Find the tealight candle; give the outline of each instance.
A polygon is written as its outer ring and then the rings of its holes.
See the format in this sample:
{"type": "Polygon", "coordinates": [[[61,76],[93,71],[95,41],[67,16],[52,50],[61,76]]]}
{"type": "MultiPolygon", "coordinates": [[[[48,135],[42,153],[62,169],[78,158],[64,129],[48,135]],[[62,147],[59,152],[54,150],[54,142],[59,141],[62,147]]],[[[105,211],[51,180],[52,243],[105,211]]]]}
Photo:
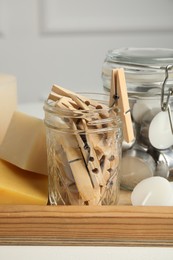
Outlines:
{"type": "Polygon", "coordinates": [[[148,110],[142,118],[141,121],[139,131],[138,142],[142,145],[147,146],[145,147],[149,147],[151,146],[150,141],[148,136],[149,128],[151,122],[156,115],[160,112],[160,108],[155,108],[148,110]]]}
{"type": "Polygon", "coordinates": [[[149,127],[149,137],[150,141],[153,146],[154,147],[158,149],[166,149],[172,146],[173,144],[173,136],[172,131],[170,125],[170,121],[169,116],[167,111],[160,111],[153,119],[149,127]]]}
{"type": "Polygon", "coordinates": [[[120,174],[120,181],[121,187],[126,189],[133,190],[134,187],[141,181],[146,178],[153,176],[155,171],[156,165],[154,160],[151,155],[142,150],[141,150],[133,148],[124,153],[121,161],[120,174]]]}
{"type": "Polygon", "coordinates": [[[170,184],[173,191],[173,182],[171,180],[170,184]]]}
{"type": "Polygon", "coordinates": [[[17,106],[17,88],[16,79],[14,76],[5,74],[0,74],[0,144],[1,144],[4,137],[9,124],[13,113],[17,106]]]}
{"type": "Polygon", "coordinates": [[[134,120],[136,123],[140,123],[144,115],[151,110],[155,108],[159,107],[158,104],[158,100],[154,100],[152,99],[150,100],[142,98],[144,99],[140,100],[137,100],[133,107],[132,112],[132,116],[134,120]]]}
{"type": "Polygon", "coordinates": [[[137,184],[133,191],[132,190],[131,199],[132,205],[137,206],[173,206],[173,190],[172,186],[168,180],[162,177],[156,176],[154,176],[141,181],[141,182],[137,184]]]}

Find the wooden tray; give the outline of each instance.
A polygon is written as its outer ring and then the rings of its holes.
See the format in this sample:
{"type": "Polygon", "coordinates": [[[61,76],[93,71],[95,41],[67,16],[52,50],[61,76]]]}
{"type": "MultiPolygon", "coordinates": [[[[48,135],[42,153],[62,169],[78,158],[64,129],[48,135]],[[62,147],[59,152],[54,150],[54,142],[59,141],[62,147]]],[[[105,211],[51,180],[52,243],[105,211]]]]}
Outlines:
{"type": "Polygon", "coordinates": [[[82,245],[93,246],[147,246],[173,246],[173,207],[144,207],[122,206],[37,206],[5,206],[0,205],[0,245],[59,245],[63,246],[66,245],[70,246],[73,245],[78,246],[82,245]]]}

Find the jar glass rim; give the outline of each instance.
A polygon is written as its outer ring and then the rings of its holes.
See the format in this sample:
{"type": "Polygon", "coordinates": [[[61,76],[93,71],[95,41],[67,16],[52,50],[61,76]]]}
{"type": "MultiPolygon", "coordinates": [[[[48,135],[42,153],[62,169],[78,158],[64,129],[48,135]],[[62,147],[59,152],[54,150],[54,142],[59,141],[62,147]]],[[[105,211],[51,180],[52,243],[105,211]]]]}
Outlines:
{"type": "MultiPolygon", "coordinates": [[[[91,127],[90,128],[87,133],[96,133],[94,132],[100,133],[108,131],[111,131],[117,128],[118,129],[122,127],[122,122],[120,114],[120,110],[116,105],[111,107],[108,106],[108,99],[103,99],[103,105],[104,103],[103,108],[97,108],[99,109],[94,108],[94,107],[88,110],[76,109],[78,110],[71,110],[67,108],[61,108],[57,106],[55,106],[56,101],[51,100],[47,99],[49,100],[45,100],[44,106],[43,108],[45,112],[45,117],[44,121],[46,125],[50,128],[53,128],[59,130],[57,131],[61,131],[69,133],[69,132],[74,134],[75,133],[74,129],[66,128],[62,122],[69,122],[72,120],[71,119],[76,121],[76,122],[81,119],[85,119],[87,122],[87,126],[91,127]],[[100,114],[101,118],[98,117],[98,114],[100,114]],[[60,126],[58,122],[61,122],[61,126],[60,126]]],[[[100,96],[109,98],[109,95],[104,93],[94,93],[96,97],[100,96]]],[[[96,100],[98,104],[102,104],[102,103],[99,98],[96,100]]],[[[93,93],[86,93],[86,94],[90,95],[94,98],[93,93]]],[[[76,131],[82,133],[83,129],[79,130],[76,131]]],[[[82,92],[83,96],[84,98],[84,92],[82,92]]],[[[93,102],[96,99],[92,99],[93,102]]]]}
{"type": "Polygon", "coordinates": [[[66,116],[77,116],[84,115],[89,114],[87,115],[98,113],[116,111],[117,113],[117,115],[120,111],[118,107],[119,106],[114,105],[113,107],[109,107],[108,104],[109,99],[109,95],[105,93],[85,92],[77,92],[78,94],[85,95],[85,97],[90,96],[93,98],[91,99],[98,102],[102,105],[104,105],[103,107],[99,107],[95,109],[87,109],[89,110],[83,109],[69,110],[65,108],[61,108],[57,106],[55,106],[55,101],[49,100],[45,100],[43,109],[44,109],[45,112],[48,112],[54,114],[58,113],[63,114],[66,116]],[[102,97],[102,100],[101,100],[97,97],[102,97]],[[95,98],[96,97],[98,98],[95,98]]]}

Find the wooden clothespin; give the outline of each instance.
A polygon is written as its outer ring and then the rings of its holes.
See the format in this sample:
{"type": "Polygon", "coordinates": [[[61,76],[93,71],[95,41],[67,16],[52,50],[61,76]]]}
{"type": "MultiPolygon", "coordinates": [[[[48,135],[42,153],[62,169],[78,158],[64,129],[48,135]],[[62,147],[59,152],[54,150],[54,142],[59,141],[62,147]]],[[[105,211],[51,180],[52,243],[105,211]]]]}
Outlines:
{"type": "Polygon", "coordinates": [[[120,109],[120,113],[123,124],[123,133],[125,141],[129,143],[134,139],[134,135],[131,117],[130,109],[127,91],[125,76],[123,67],[119,69],[113,69],[112,72],[112,79],[111,83],[110,96],[109,105],[111,108],[116,102],[119,109],[120,109]]]}

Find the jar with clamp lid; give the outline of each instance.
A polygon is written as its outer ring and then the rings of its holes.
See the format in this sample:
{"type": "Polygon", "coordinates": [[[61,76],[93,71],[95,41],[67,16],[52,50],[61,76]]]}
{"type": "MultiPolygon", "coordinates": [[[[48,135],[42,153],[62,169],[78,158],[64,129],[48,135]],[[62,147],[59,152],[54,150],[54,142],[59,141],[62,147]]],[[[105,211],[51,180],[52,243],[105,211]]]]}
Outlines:
{"type": "Polygon", "coordinates": [[[173,105],[173,49],[145,48],[122,48],[122,49],[108,50],[102,69],[102,77],[104,90],[109,92],[111,84],[111,73],[112,69],[120,68],[120,67],[124,68],[127,86],[132,119],[133,120],[135,136],[135,141],[129,145],[123,142],[123,155],[120,172],[121,186],[127,189],[133,190],[137,183],[145,178],[157,175],[170,179],[172,178],[173,172],[173,125],[172,121],[173,105]]]}

